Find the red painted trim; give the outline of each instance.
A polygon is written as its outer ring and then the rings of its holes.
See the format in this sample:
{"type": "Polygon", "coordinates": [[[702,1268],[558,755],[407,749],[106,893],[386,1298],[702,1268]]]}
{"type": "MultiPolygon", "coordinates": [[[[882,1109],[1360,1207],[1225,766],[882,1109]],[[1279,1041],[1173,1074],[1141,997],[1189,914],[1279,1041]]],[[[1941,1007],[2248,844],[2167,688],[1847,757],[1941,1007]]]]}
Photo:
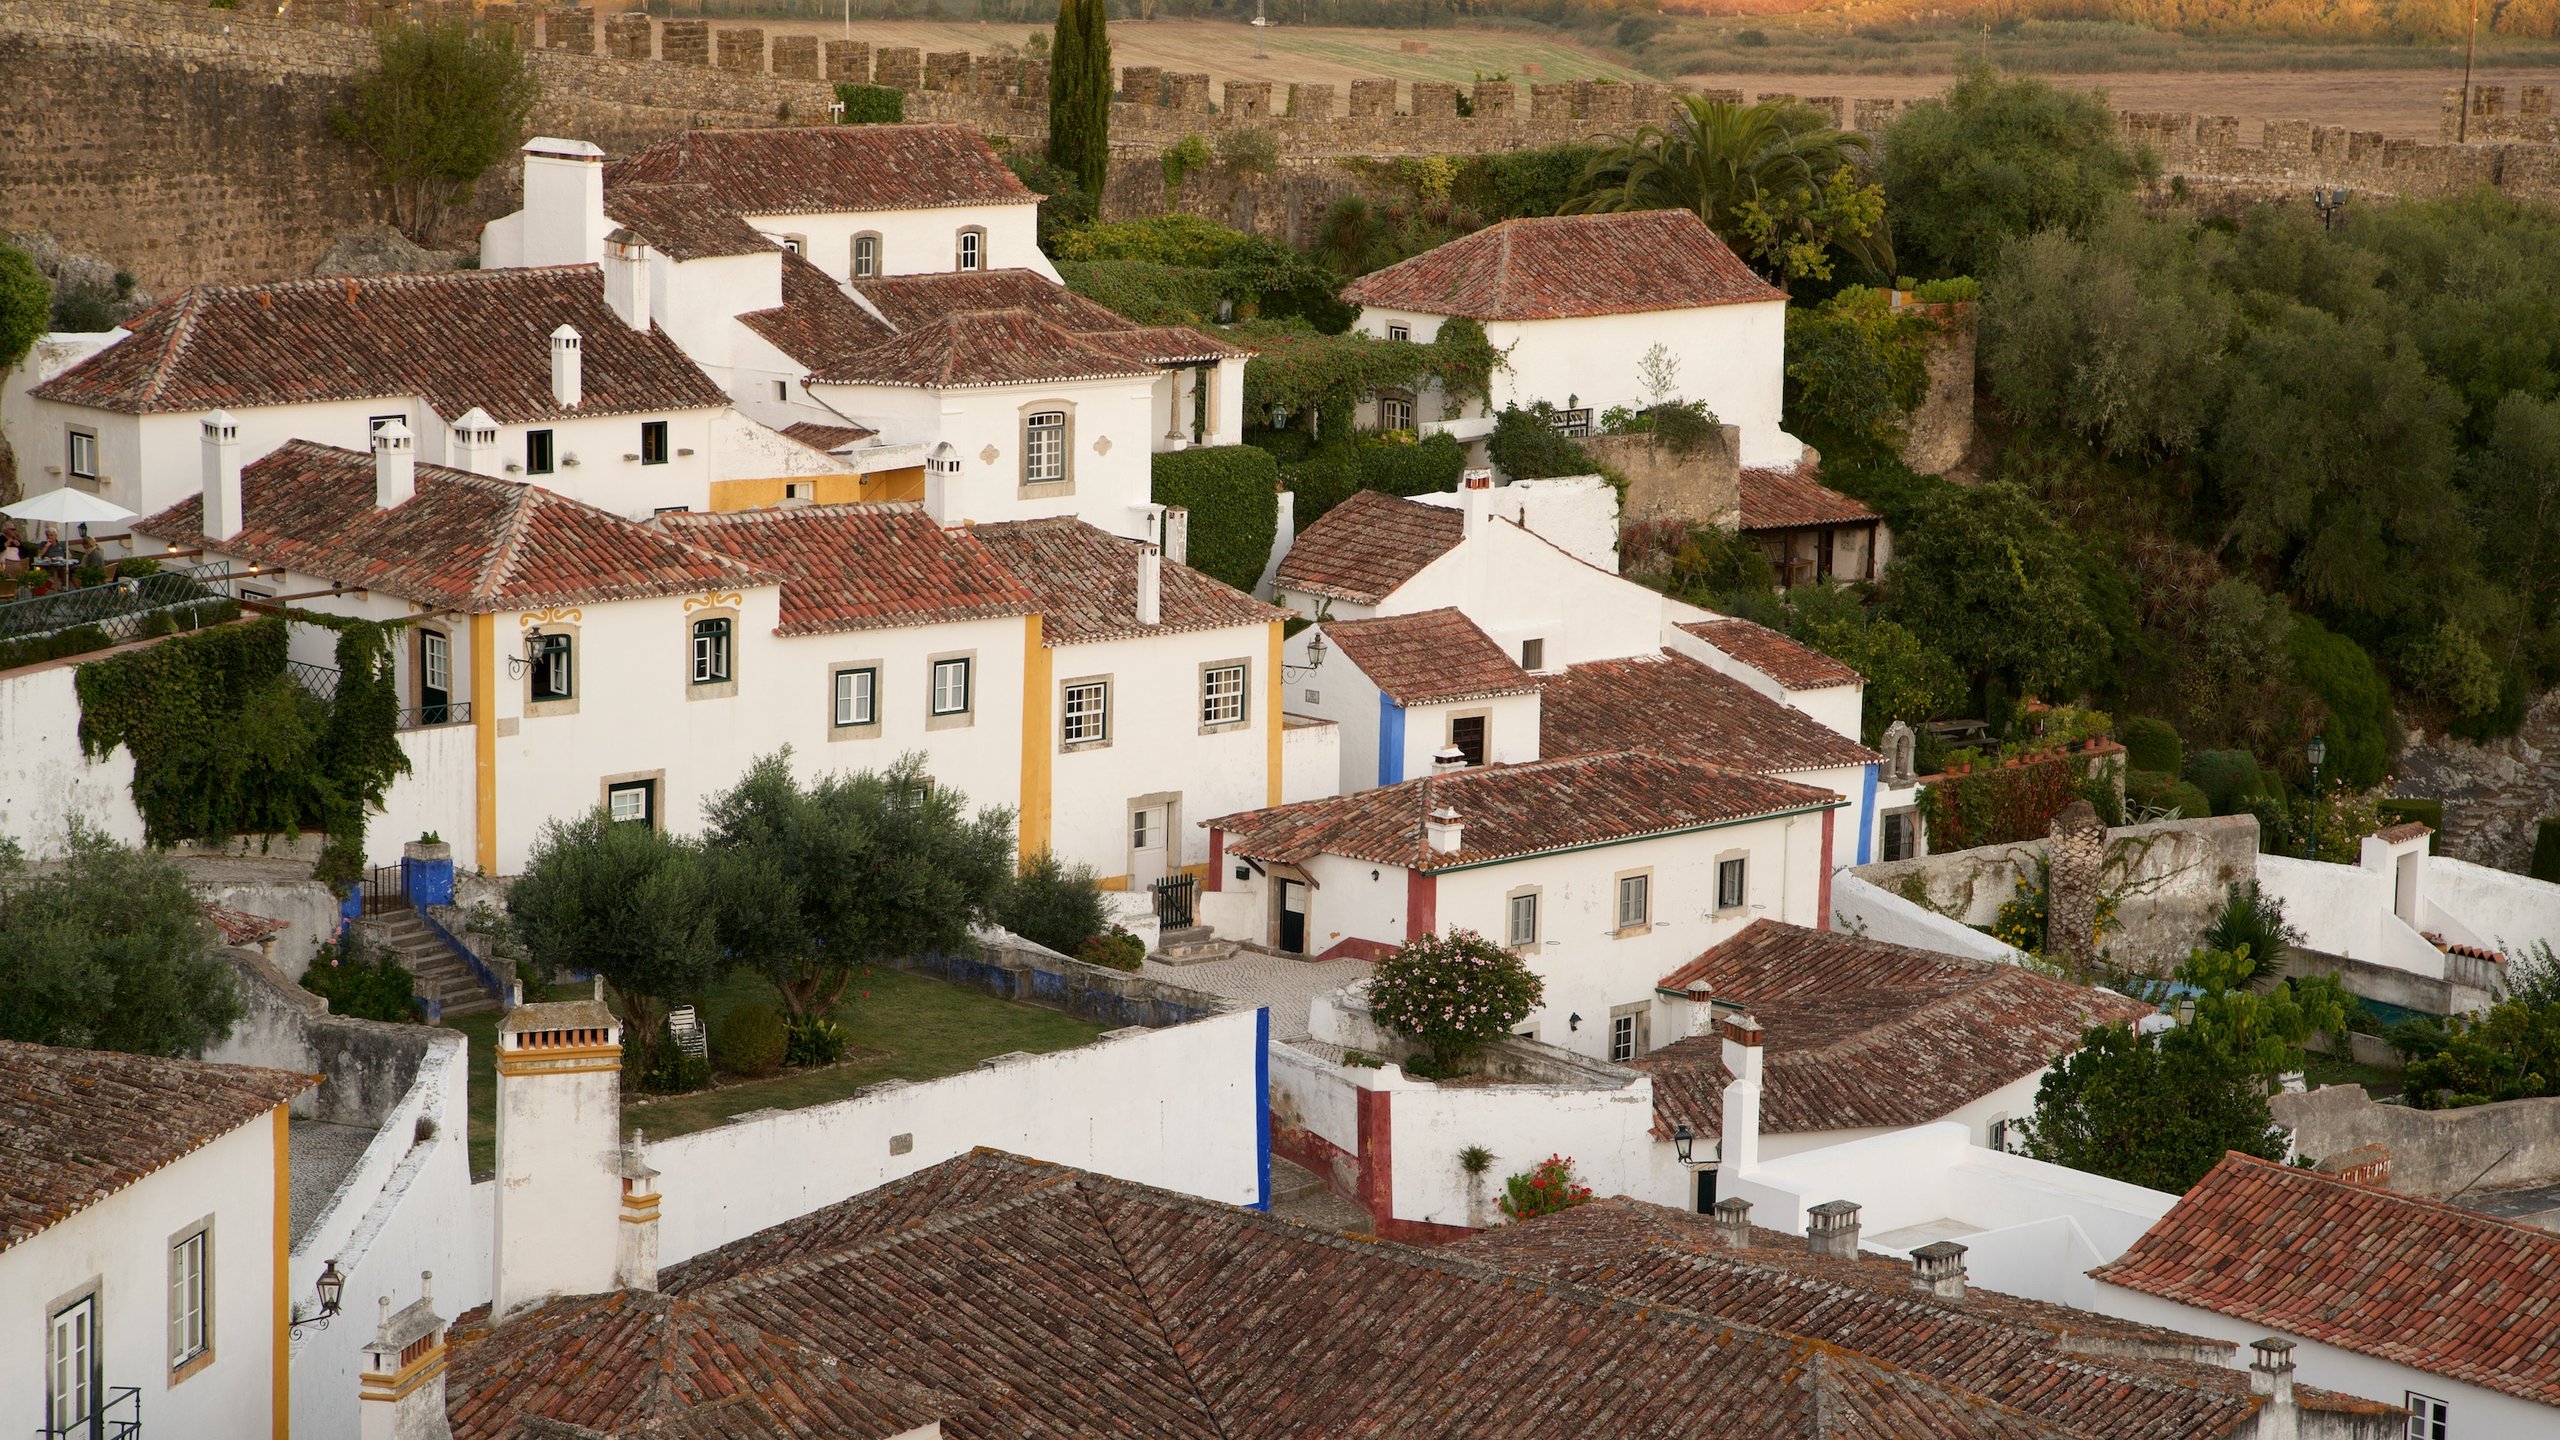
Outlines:
{"type": "Polygon", "coordinates": [[[1388,1092],[1363,1088],[1356,1093],[1356,1109],[1360,1156],[1356,1201],[1371,1215],[1374,1225],[1392,1219],[1392,1095],[1388,1092]]]}
{"type": "Polygon", "coordinates": [[[1437,931],[1436,902],[1437,876],[1417,870],[1407,870],[1407,914],[1405,939],[1409,942],[1437,931]]]}
{"type": "Polygon", "coordinates": [[[1209,892],[1221,891],[1225,867],[1223,856],[1223,829],[1212,826],[1210,833],[1208,870],[1203,882],[1202,889],[1209,892]]]}
{"type": "Polygon", "coordinates": [[[1372,1232],[1379,1238],[1419,1245],[1437,1245],[1462,1239],[1479,1232],[1467,1226],[1397,1219],[1393,1213],[1392,1167],[1393,1159],[1392,1092],[1363,1089],[1355,1094],[1358,1154],[1354,1155],[1307,1129],[1285,1123],[1276,1113],[1273,1118],[1273,1151],[1317,1175],[1332,1193],[1359,1206],[1371,1219],[1372,1232]]]}
{"type": "Polygon", "coordinates": [[[1381,1220],[1373,1217],[1373,1229],[1378,1238],[1414,1245],[1434,1245],[1453,1242],[1471,1237],[1479,1232],[1468,1227],[1389,1218],[1381,1220]]]}
{"type": "Polygon", "coordinates": [[[1835,819],[1840,812],[1836,809],[1828,809],[1822,812],[1821,851],[1818,888],[1819,912],[1813,929],[1827,931],[1833,929],[1832,883],[1835,819]]]}

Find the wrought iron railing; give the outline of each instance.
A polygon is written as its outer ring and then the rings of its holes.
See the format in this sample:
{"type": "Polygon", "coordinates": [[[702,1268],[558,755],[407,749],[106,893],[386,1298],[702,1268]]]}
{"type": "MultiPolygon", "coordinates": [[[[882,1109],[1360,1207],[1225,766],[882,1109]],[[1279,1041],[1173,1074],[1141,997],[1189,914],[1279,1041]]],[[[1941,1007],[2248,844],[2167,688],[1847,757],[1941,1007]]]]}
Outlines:
{"type": "Polygon", "coordinates": [[[37,1432],[39,1440],[141,1440],[139,1387],[117,1387],[106,1392],[107,1398],[91,1415],[65,1426],[40,1428],[37,1432]]]}
{"type": "Polygon", "coordinates": [[[472,703],[468,701],[450,701],[442,704],[402,708],[397,714],[394,727],[399,730],[410,730],[472,723],[472,703]]]}
{"type": "Polygon", "coordinates": [[[1184,874],[1164,877],[1153,882],[1151,886],[1155,915],[1160,928],[1166,930],[1186,928],[1195,924],[1194,917],[1198,880],[1196,876],[1184,874]]]}
{"type": "Polygon", "coordinates": [[[323,701],[334,700],[342,672],[335,668],[287,659],[285,663],[286,673],[312,695],[323,701]]]}
{"type": "Polygon", "coordinates": [[[0,643],[30,640],[92,628],[100,632],[96,644],[82,648],[103,648],[171,630],[192,628],[204,622],[203,611],[231,599],[226,561],[192,566],[169,566],[154,573],[0,602],[0,643]]]}

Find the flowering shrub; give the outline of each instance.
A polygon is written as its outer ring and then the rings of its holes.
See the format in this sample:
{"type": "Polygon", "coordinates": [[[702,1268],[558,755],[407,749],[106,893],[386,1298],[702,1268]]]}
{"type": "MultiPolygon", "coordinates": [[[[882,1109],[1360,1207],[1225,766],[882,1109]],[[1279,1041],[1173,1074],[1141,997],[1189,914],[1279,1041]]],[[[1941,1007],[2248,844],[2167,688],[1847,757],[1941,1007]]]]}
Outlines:
{"type": "Polygon", "coordinates": [[[1429,1068],[1439,1075],[1451,1074],[1485,1044],[1507,1034],[1542,1001],[1543,983],[1518,956],[1475,932],[1456,928],[1417,939],[1377,964],[1370,984],[1369,1003],[1377,1021],[1422,1043],[1429,1052],[1429,1068]]]}
{"type": "Polygon", "coordinates": [[[1552,1154],[1527,1172],[1511,1175],[1507,1181],[1507,1193],[1499,1203],[1503,1214],[1516,1221],[1551,1214],[1586,1203],[1592,1198],[1592,1190],[1576,1179],[1570,1158],[1552,1154]]]}

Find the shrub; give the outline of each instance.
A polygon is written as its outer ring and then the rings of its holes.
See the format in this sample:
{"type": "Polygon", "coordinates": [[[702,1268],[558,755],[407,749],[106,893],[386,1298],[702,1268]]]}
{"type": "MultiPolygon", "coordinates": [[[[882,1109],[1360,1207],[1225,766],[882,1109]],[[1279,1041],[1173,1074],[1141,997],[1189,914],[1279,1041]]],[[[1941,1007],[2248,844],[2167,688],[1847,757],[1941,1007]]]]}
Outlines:
{"type": "Polygon", "coordinates": [[[1518,955],[1472,931],[1454,928],[1414,940],[1376,965],[1370,984],[1369,1005],[1377,1021],[1426,1045],[1433,1063],[1445,1071],[1461,1065],[1485,1044],[1509,1034],[1543,998],[1543,983],[1518,955]]]}
{"type": "Polygon", "coordinates": [[[708,1088],[712,1077],[710,1061],[690,1055],[673,1045],[659,1045],[649,1052],[627,1053],[626,1062],[632,1068],[632,1083],[636,1089],[648,1094],[681,1094],[708,1088]]]}
{"type": "Polygon", "coordinates": [[[2531,878],[2560,884],[2560,818],[2545,818],[2538,822],[2528,873],[2531,878]]]}
{"type": "Polygon", "coordinates": [[[1090,865],[1067,865],[1045,848],[1030,858],[997,901],[993,918],[1003,928],[1063,955],[1077,955],[1087,939],[1100,934],[1108,924],[1108,910],[1090,865]]]}
{"type": "Polygon", "coordinates": [[[1570,1158],[1553,1154],[1528,1171],[1513,1175],[1506,1181],[1506,1193],[1499,1203],[1505,1216],[1515,1220],[1523,1220],[1551,1214],[1586,1203],[1593,1197],[1590,1188],[1577,1180],[1570,1158]]]}
{"type": "Polygon", "coordinates": [[[2302,933],[2288,922],[2282,900],[2262,890],[2257,880],[2249,880],[2229,887],[2223,907],[2199,942],[2203,948],[2238,955],[2245,945],[2247,955],[2263,969],[2275,965],[2286,947],[2302,943],[2302,933]]]}
{"type": "Polygon", "coordinates": [[[1083,962],[1117,970],[1133,972],[1141,970],[1146,952],[1145,943],[1141,938],[1124,927],[1114,925],[1106,932],[1089,936],[1078,949],[1077,958],[1083,962]]]}
{"type": "Polygon", "coordinates": [[[358,930],[351,926],[335,941],[319,949],[301,981],[303,988],[329,1001],[332,1014],[386,1022],[413,1022],[417,1017],[414,977],[391,956],[370,954],[358,930]]]}
{"type": "Polygon", "coordinates": [[[745,1078],[760,1078],[771,1075],[783,1064],[789,1045],[788,1026],[779,1012],[771,1005],[747,1004],[732,1009],[711,1033],[713,1055],[722,1071],[745,1078]]]}
{"type": "Polygon", "coordinates": [[[1160,161],[1168,204],[1177,198],[1182,184],[1190,172],[1208,167],[1212,162],[1212,153],[1206,140],[1195,132],[1164,151],[1160,161]]]}
{"type": "Polygon", "coordinates": [[[2286,642],[2298,679],[2317,693],[2330,714],[2323,731],[2327,746],[2326,777],[2359,790],[2379,783],[2387,770],[2390,746],[2390,692],[2369,655],[2354,640],[2333,633],[2306,617],[2298,618],[2286,642]]]}
{"type": "Polygon", "coordinates": [[[1280,157],[1277,138],[1270,129],[1258,127],[1244,127],[1226,131],[1219,139],[1216,149],[1219,165],[1232,176],[1259,176],[1272,174],[1278,169],[1280,157]]]}
{"type": "Polygon", "coordinates": [[[1293,521],[1300,533],[1333,507],[1347,499],[1361,488],[1358,471],[1347,451],[1339,447],[1318,452],[1302,463],[1283,467],[1283,483],[1295,498],[1293,521]]]}
{"type": "Polygon", "coordinates": [[[1597,473],[1599,465],[1581,445],[1556,431],[1554,406],[1542,401],[1530,407],[1507,406],[1496,418],[1496,427],[1488,443],[1491,461],[1511,479],[1537,479],[1597,473]]]}
{"type": "Polygon", "coordinates": [[[1251,592],[1266,566],[1276,535],[1279,464],[1268,451],[1251,445],[1230,445],[1161,453],[1153,456],[1153,500],[1189,509],[1188,565],[1238,590],[1251,592]]]}
{"type": "Polygon", "coordinates": [[[2135,768],[2128,774],[2126,784],[2127,802],[2158,815],[2174,810],[2179,818],[2197,818],[2211,814],[2210,799],[2197,787],[2171,774],[2135,768]]]}
{"type": "Polygon", "coordinates": [[[1097,212],[1096,200],[1083,189],[1079,178],[1053,164],[1043,155],[1016,148],[1003,154],[1005,164],[1027,187],[1043,197],[1037,209],[1036,240],[1043,250],[1053,252],[1061,236],[1094,222],[1097,212]]]}
{"type": "Polygon", "coordinates": [[[789,1025],[784,1060],[790,1065],[808,1067],[831,1065],[841,1059],[850,1042],[839,1024],[827,1016],[814,1016],[789,1025]]]}
{"type": "Polygon", "coordinates": [[[1068,289],[1139,324],[1188,324],[1215,320],[1224,288],[1219,272],[1134,260],[1109,259],[1085,261],[1061,260],[1057,268],[1068,289]]]}
{"type": "Polygon", "coordinates": [[[2254,755],[2244,750],[2199,751],[2190,757],[2186,776],[2207,796],[2215,815],[2234,814],[2244,810],[2249,799],[2266,791],[2266,782],[2254,755]]]}
{"type": "Polygon", "coordinates": [[[2184,769],[2182,743],[2177,731],[2167,721],[2147,716],[2127,718],[2119,728],[2118,737],[2127,750],[2129,766],[2134,770],[2157,772],[2172,776],[2182,773],[2184,769]]]}
{"type": "Polygon", "coordinates": [[[895,87],[852,83],[838,83],[835,88],[836,97],[844,106],[842,124],[895,124],[903,121],[903,93],[895,87]]]}
{"type": "Polygon", "coordinates": [[[1055,259],[1076,261],[1131,260],[1188,268],[1215,268],[1247,237],[1240,232],[1210,220],[1184,214],[1166,214],[1110,223],[1088,225],[1058,237],[1055,259]]]}
{"type": "Polygon", "coordinates": [[[1354,463],[1360,488],[1406,497],[1449,491],[1459,486],[1465,467],[1465,446],[1449,435],[1437,434],[1411,441],[1382,437],[1366,437],[1353,448],[1354,463]]]}

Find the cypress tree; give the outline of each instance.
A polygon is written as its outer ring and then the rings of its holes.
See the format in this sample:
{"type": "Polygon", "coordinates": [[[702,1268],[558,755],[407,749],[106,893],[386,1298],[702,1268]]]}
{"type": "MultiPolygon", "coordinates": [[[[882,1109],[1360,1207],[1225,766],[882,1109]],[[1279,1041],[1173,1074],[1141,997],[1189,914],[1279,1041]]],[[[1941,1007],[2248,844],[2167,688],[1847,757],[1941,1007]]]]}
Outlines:
{"type": "Polygon", "coordinates": [[[1098,201],[1107,178],[1109,111],[1114,83],[1105,20],[1107,0],[1061,0],[1053,41],[1050,93],[1049,162],[1077,178],[1084,189],[1098,201]]]}

